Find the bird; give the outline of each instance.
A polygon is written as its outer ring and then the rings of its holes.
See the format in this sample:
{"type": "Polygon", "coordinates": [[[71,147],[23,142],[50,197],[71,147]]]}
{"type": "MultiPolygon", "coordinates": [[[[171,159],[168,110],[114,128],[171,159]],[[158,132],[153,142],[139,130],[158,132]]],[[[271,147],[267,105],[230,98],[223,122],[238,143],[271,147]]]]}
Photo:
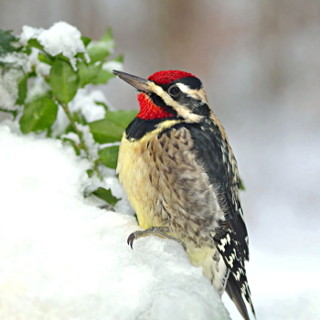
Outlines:
{"type": "Polygon", "coordinates": [[[134,240],[151,235],[177,240],[183,247],[192,264],[202,268],[204,276],[208,278],[220,295],[226,291],[244,319],[250,320],[247,304],[255,318],[255,314],[245,268],[245,261],[249,260],[248,234],[239,196],[241,181],[236,160],[224,128],[210,107],[202,82],[191,73],[178,70],[157,71],[146,79],[122,71],[112,70],[115,75],[135,88],[138,92],[139,112],[125,130],[120,145],[116,172],[132,207],[136,213],[139,225],[142,229],[130,234],[127,241],[132,248],[134,240]]]}

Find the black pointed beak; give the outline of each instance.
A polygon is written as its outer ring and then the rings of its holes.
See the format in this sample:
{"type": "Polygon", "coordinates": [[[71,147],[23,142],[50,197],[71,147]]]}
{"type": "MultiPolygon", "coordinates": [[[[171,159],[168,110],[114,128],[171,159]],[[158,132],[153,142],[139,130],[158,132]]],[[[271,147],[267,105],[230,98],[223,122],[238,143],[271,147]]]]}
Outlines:
{"type": "Polygon", "coordinates": [[[131,85],[139,91],[147,93],[151,93],[150,92],[149,84],[151,83],[151,81],[126,73],[121,71],[113,70],[113,73],[118,77],[131,85]]]}

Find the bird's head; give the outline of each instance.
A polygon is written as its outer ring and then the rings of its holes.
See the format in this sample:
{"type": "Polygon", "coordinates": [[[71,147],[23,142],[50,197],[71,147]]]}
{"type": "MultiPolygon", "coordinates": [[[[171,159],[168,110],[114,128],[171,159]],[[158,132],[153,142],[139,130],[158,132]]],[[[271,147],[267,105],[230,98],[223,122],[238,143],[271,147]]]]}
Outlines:
{"type": "Polygon", "coordinates": [[[176,70],[159,71],[151,75],[147,80],[124,72],[113,70],[114,74],[134,87],[139,91],[138,95],[138,99],[140,107],[140,111],[136,117],[146,120],[173,118],[183,119],[187,122],[200,122],[203,118],[208,117],[210,110],[207,103],[206,95],[200,80],[190,73],[176,70]]]}

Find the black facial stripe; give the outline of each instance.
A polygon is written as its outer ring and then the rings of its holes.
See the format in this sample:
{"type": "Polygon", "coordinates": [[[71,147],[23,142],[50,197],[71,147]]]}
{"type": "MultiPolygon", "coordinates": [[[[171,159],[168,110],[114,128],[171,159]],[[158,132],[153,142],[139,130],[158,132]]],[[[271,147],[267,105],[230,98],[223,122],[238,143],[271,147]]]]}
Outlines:
{"type": "Polygon", "coordinates": [[[179,104],[184,106],[190,110],[194,113],[200,115],[207,117],[209,117],[210,111],[210,109],[208,105],[202,101],[191,97],[184,93],[180,93],[182,94],[176,99],[175,99],[179,104]]]}
{"type": "Polygon", "coordinates": [[[150,97],[154,104],[162,108],[166,111],[174,115],[175,116],[177,114],[175,110],[169,106],[166,105],[162,98],[157,95],[153,93],[153,94],[150,95],[150,97]]]}
{"type": "Polygon", "coordinates": [[[166,105],[162,98],[154,93],[153,92],[150,96],[150,97],[155,105],[156,105],[163,108],[164,107],[166,107],[166,105]]]}

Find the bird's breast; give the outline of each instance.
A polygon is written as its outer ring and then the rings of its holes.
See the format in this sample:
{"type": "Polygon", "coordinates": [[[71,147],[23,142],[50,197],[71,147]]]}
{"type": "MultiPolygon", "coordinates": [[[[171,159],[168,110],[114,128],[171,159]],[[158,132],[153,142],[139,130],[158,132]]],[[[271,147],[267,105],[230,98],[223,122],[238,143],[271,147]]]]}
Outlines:
{"type": "Polygon", "coordinates": [[[180,127],[149,132],[139,140],[129,141],[124,134],[120,147],[117,171],[121,182],[136,213],[141,227],[148,228],[155,226],[164,226],[169,227],[172,234],[187,241],[194,242],[196,246],[206,242],[211,243],[217,220],[223,217],[223,213],[218,203],[216,194],[201,164],[196,161],[196,156],[193,150],[194,141],[186,128],[180,127]]]}

